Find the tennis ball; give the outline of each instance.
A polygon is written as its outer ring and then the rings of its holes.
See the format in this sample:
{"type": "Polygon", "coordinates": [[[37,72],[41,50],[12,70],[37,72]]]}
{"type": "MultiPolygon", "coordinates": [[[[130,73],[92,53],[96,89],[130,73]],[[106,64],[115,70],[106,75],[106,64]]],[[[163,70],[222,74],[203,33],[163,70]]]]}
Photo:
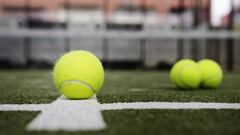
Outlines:
{"type": "Polygon", "coordinates": [[[199,65],[202,76],[201,87],[206,88],[215,88],[219,87],[220,83],[221,84],[223,77],[223,72],[219,64],[212,60],[208,59],[203,59],[198,62],[198,66],[199,65]]]}
{"type": "Polygon", "coordinates": [[[91,53],[90,52],[79,50],[81,51],[72,51],[62,56],[56,63],[53,70],[53,74],[54,80],[56,87],[59,91],[61,93],[66,97],[70,99],[86,99],[91,97],[98,92],[101,88],[103,84],[104,78],[104,72],[103,67],[101,63],[98,58],[91,53]]]}
{"type": "Polygon", "coordinates": [[[170,72],[170,74],[171,82],[177,87],[181,89],[194,89],[199,87],[201,80],[201,73],[199,68],[197,64],[197,63],[192,60],[188,59],[184,59],[179,61],[173,66],[173,67],[170,72]]]}

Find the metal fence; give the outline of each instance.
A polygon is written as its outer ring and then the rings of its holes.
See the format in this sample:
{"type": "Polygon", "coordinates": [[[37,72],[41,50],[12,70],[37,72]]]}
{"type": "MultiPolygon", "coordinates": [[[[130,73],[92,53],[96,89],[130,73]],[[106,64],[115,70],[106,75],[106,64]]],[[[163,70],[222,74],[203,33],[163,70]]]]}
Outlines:
{"type": "Polygon", "coordinates": [[[160,63],[166,63],[170,65],[179,59],[186,58],[191,58],[197,60],[205,58],[209,58],[214,59],[220,63],[228,70],[233,70],[238,68],[240,57],[238,53],[239,45],[240,33],[236,32],[222,31],[187,31],[183,32],[173,31],[144,31],[140,32],[128,31],[79,31],[51,30],[27,30],[29,29],[18,30],[0,29],[0,42],[1,52],[0,58],[10,58],[12,62],[17,59],[21,59],[20,61],[24,64],[28,63],[28,61],[44,61],[51,64],[62,54],[71,50],[80,49],[88,50],[94,53],[105,62],[139,62],[143,64],[142,66],[156,66],[160,63]]]}

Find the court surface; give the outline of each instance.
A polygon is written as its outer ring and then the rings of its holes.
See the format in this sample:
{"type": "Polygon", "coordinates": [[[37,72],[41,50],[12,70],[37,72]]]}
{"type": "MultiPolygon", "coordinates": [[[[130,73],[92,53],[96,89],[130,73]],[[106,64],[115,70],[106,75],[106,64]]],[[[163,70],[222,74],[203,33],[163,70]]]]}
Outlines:
{"type": "Polygon", "coordinates": [[[50,70],[1,70],[0,73],[1,78],[0,85],[0,134],[58,134],[82,134],[86,135],[101,134],[130,134],[134,135],[149,134],[240,134],[240,104],[240,73],[226,73],[221,87],[216,90],[199,89],[190,91],[185,91],[177,89],[170,83],[168,71],[123,71],[119,70],[113,71],[106,71],[104,86],[99,94],[95,97],[89,100],[67,100],[58,93],[53,84],[52,75],[50,70]]]}

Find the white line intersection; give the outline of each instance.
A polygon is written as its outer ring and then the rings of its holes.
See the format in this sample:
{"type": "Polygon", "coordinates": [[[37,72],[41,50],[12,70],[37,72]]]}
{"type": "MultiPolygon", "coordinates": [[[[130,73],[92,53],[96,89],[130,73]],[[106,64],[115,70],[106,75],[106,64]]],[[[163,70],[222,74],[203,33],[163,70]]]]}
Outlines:
{"type": "Polygon", "coordinates": [[[62,96],[50,104],[0,104],[0,111],[40,111],[40,114],[27,125],[27,130],[32,131],[57,131],[61,130],[66,131],[79,131],[100,130],[105,129],[107,126],[102,116],[101,111],[108,110],[136,109],[240,109],[240,103],[213,103],[191,102],[144,102],[122,103],[114,103],[100,104],[96,98],[85,100],[67,100],[62,96]]]}

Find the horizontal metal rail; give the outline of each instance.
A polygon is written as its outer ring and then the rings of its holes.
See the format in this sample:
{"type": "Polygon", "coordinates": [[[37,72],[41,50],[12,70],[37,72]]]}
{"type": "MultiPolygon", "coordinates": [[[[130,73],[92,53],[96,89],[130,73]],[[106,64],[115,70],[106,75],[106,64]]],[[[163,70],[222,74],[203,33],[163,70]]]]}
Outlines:
{"type": "Polygon", "coordinates": [[[22,29],[18,30],[4,29],[0,29],[0,37],[22,37],[43,38],[95,38],[122,39],[240,39],[240,32],[218,31],[187,31],[183,32],[175,31],[141,31],[137,32],[131,31],[102,31],[104,30],[96,31],[92,31],[80,30],[76,31],[60,30],[32,30],[22,29]]]}

